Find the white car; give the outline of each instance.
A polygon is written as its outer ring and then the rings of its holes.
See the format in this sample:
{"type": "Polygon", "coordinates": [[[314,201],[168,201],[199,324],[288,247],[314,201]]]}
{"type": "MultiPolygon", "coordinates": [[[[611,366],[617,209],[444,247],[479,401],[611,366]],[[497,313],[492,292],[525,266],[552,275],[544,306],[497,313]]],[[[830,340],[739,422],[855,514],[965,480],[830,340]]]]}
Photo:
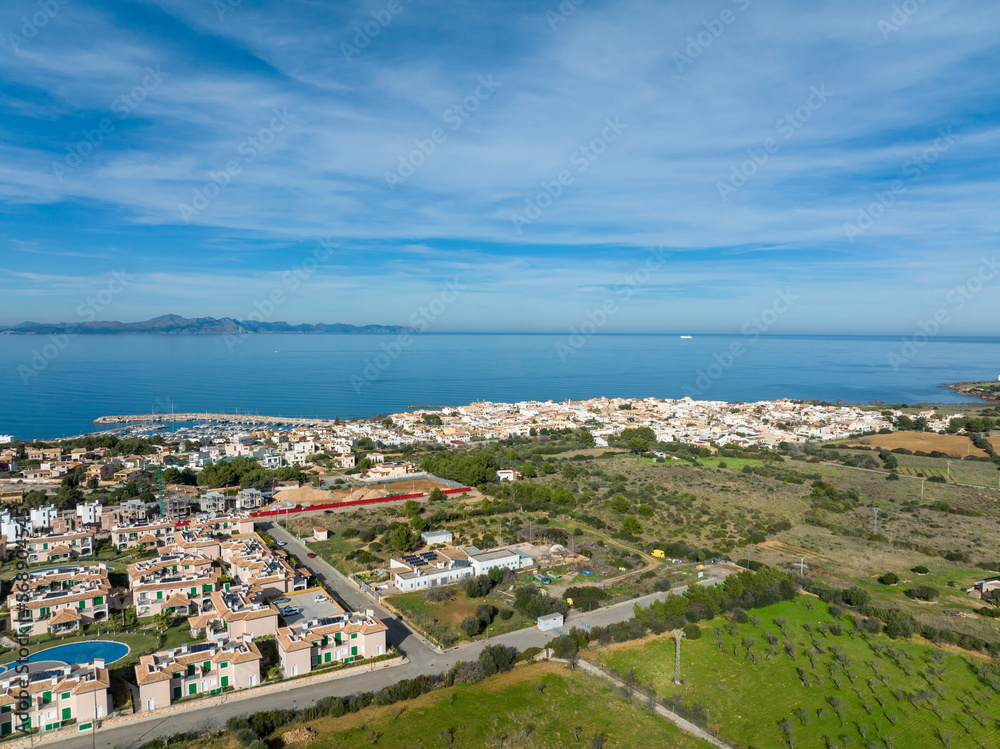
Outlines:
{"type": "Polygon", "coordinates": [[[322,595],[316,595],[313,599],[315,603],[325,602],[328,600],[326,596],[322,595]]]}
{"type": "Polygon", "coordinates": [[[272,603],[277,604],[281,604],[288,603],[290,599],[286,597],[280,597],[272,600],[272,603]]]}
{"type": "Polygon", "coordinates": [[[295,607],[290,606],[282,609],[280,613],[285,617],[289,617],[297,614],[301,611],[295,607]]]}
{"type": "Polygon", "coordinates": [[[280,547],[283,547],[287,545],[287,542],[282,540],[281,541],[277,541],[277,545],[280,547]]]}

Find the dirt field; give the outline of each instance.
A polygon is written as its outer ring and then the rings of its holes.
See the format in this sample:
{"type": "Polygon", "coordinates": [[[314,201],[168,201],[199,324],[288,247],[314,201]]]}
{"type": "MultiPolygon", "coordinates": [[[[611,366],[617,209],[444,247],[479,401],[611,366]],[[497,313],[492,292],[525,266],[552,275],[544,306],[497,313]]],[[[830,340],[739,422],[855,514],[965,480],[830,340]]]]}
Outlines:
{"type": "Polygon", "coordinates": [[[804,556],[809,557],[816,557],[820,554],[800,547],[795,546],[776,540],[769,540],[756,545],[760,548],[770,549],[794,556],[800,557],[804,556]]]}
{"type": "Polygon", "coordinates": [[[929,453],[933,451],[937,451],[962,458],[968,454],[979,457],[985,457],[986,453],[978,448],[974,447],[968,437],[960,435],[942,435],[934,433],[921,434],[917,432],[908,431],[882,435],[873,435],[853,444],[862,444],[889,449],[901,448],[929,453]]]}
{"type": "Polygon", "coordinates": [[[448,489],[452,486],[424,477],[409,481],[399,481],[353,487],[353,493],[350,489],[344,490],[329,490],[307,487],[280,490],[275,496],[279,501],[292,501],[304,505],[310,505],[385,497],[389,494],[429,493],[433,488],[448,489]]]}

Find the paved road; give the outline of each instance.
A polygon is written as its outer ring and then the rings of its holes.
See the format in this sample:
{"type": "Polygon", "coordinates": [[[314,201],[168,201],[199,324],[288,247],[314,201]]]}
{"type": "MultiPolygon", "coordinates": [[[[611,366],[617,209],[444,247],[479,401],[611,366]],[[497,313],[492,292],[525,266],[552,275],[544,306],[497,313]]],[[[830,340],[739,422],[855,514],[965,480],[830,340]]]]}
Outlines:
{"type": "MultiPolygon", "coordinates": [[[[200,705],[193,703],[184,711],[153,719],[138,719],[125,724],[48,742],[43,739],[39,743],[55,743],[67,749],[133,749],[157,737],[164,738],[180,732],[204,732],[223,728],[228,718],[267,709],[299,709],[327,696],[348,696],[366,691],[375,691],[404,679],[424,674],[443,673],[456,662],[474,660],[486,644],[503,644],[521,651],[533,646],[543,647],[557,634],[530,628],[464,644],[439,653],[427,645],[400,620],[361,591],[341,573],[319,557],[306,558],[307,548],[281,528],[260,522],[261,529],[269,532],[274,538],[288,542],[285,549],[292,553],[352,609],[372,608],[389,628],[389,640],[404,653],[408,663],[345,678],[298,685],[290,684],[284,690],[257,695],[237,693],[221,705],[200,705]]],[[[635,604],[646,606],[654,600],[665,598],[668,592],[661,592],[588,612],[570,612],[562,632],[574,626],[605,626],[632,618],[635,604]]],[[[698,584],[713,585],[717,580],[702,580],[698,584]]],[[[685,586],[672,592],[687,590],[685,586]]]]}

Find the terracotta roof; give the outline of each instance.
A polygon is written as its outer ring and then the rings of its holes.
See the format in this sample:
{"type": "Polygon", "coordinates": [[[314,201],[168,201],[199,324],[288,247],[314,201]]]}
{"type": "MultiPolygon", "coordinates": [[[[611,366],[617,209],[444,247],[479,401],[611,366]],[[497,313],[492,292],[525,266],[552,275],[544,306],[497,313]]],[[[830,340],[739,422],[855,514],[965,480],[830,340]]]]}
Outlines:
{"type": "Polygon", "coordinates": [[[190,599],[187,595],[181,594],[173,594],[167,598],[163,605],[168,608],[182,607],[190,605],[190,599]]]}
{"type": "Polygon", "coordinates": [[[77,610],[70,608],[64,608],[54,615],[50,621],[50,624],[61,624],[71,622],[79,622],[82,618],[80,614],[77,610]]]}

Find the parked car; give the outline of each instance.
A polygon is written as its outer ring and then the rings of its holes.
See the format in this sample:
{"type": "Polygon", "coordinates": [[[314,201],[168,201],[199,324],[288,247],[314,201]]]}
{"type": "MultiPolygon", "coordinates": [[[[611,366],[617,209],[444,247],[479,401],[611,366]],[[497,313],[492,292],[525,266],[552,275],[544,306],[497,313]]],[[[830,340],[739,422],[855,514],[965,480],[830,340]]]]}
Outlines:
{"type": "Polygon", "coordinates": [[[317,595],[313,598],[315,603],[325,602],[328,600],[325,595],[317,595]]]}
{"type": "Polygon", "coordinates": [[[283,604],[287,603],[291,600],[290,599],[286,597],[280,597],[272,600],[271,602],[275,604],[283,604]]]}
{"type": "Polygon", "coordinates": [[[284,617],[288,617],[293,616],[300,613],[300,609],[296,607],[292,606],[288,606],[283,608],[280,612],[284,617]]]}
{"type": "Polygon", "coordinates": [[[282,540],[280,541],[278,541],[277,544],[279,547],[283,547],[287,545],[287,542],[282,540]]]}
{"type": "Polygon", "coordinates": [[[333,514],[333,511],[328,509],[323,511],[323,514],[333,514]]]}
{"type": "Polygon", "coordinates": [[[308,558],[315,558],[316,556],[316,554],[312,552],[309,552],[307,555],[308,558]]]}

